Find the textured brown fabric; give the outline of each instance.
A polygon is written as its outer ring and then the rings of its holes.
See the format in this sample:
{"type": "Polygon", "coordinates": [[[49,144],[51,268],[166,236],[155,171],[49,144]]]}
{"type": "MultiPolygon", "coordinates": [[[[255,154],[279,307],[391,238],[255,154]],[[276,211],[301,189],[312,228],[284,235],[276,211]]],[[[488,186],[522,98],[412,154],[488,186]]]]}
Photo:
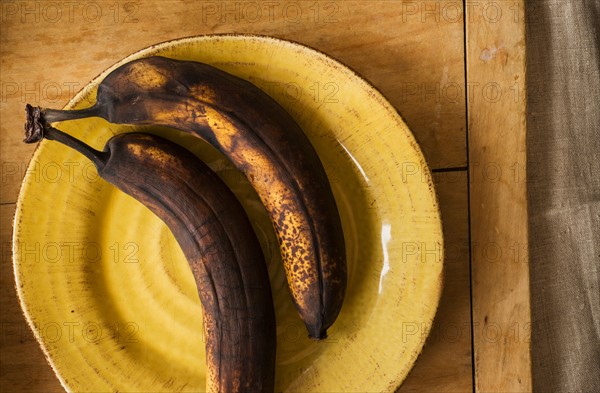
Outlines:
{"type": "Polygon", "coordinates": [[[527,26],[528,146],[528,187],[530,238],[533,385],[535,392],[600,392],[600,97],[600,1],[533,0],[526,3],[527,26]]]}

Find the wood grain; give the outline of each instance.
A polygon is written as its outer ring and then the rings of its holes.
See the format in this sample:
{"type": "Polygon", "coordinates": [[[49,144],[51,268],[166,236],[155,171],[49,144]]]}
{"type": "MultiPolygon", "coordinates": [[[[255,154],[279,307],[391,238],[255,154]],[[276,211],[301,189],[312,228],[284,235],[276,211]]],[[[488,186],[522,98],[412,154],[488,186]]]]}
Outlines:
{"type": "Polygon", "coordinates": [[[128,54],[155,43],[186,36],[211,33],[253,33],[270,35],[305,43],[341,60],[372,82],[405,117],[433,169],[467,166],[466,101],[469,114],[469,188],[464,180],[449,181],[462,172],[435,175],[446,234],[446,285],[431,337],[401,391],[473,391],[472,360],[473,355],[477,391],[531,391],[528,333],[529,319],[525,187],[524,49],[521,0],[509,2],[469,2],[443,1],[296,1],[266,2],[206,1],[114,1],[79,2],[72,6],[59,2],[2,2],[0,30],[1,82],[0,130],[1,178],[1,236],[3,248],[0,295],[1,306],[0,391],[28,392],[63,391],[24,321],[15,295],[10,254],[11,221],[18,190],[34,147],[21,143],[24,103],[31,102],[59,108],[94,76],[128,54]],[[471,218],[473,325],[469,325],[468,238],[468,211],[471,218]],[[463,44],[464,15],[466,11],[467,52],[463,44]],[[475,355],[470,352],[471,330],[474,337],[475,355]],[[61,6],[60,18],[49,4],[61,6]],[[252,10],[250,3],[260,6],[260,16],[252,10]],[[467,210],[467,188],[472,202],[467,210]],[[463,72],[467,55],[467,82],[463,72]]]}
{"type": "MultiPolygon", "coordinates": [[[[242,2],[212,2],[146,1],[142,2],[106,1],[77,3],[72,13],[63,5],[60,19],[44,2],[27,1],[2,4],[2,21],[0,33],[2,78],[1,136],[2,174],[1,203],[14,203],[33,148],[21,142],[24,104],[30,102],[45,106],[62,107],[75,92],[101,71],[132,52],[156,43],[190,35],[231,32],[264,34],[297,41],[317,48],[349,65],[376,86],[401,113],[415,134],[433,168],[457,167],[466,165],[464,63],[462,7],[442,9],[445,4],[455,7],[456,2],[448,1],[436,2],[429,8],[417,3],[396,1],[276,2],[253,2],[262,9],[260,18],[250,8],[240,9],[242,2]]],[[[18,342],[12,330],[7,330],[7,341],[2,343],[1,390],[18,392],[63,391],[44,358],[22,316],[16,300],[8,250],[3,266],[2,299],[13,306],[3,309],[2,324],[12,329],[18,329],[18,342]]],[[[457,218],[461,234],[456,235],[457,249],[446,291],[437,330],[444,334],[456,324],[468,323],[468,311],[464,303],[469,284],[464,282],[465,250],[461,244],[466,236],[466,186],[460,192],[458,184],[441,185],[441,196],[448,229],[457,218]]],[[[419,389],[420,382],[431,388],[426,373],[439,366],[438,376],[447,373],[459,379],[451,386],[471,389],[470,334],[464,330],[457,342],[447,341],[442,335],[437,344],[433,339],[419,362],[425,367],[410,377],[406,387],[419,389]],[[456,355],[448,358],[445,351],[457,349],[456,355]]],[[[3,206],[2,239],[9,242],[13,204],[3,206]]],[[[436,383],[440,389],[449,378],[440,376],[436,383]]],[[[45,176],[43,168],[39,168],[40,176],[45,176]]]]}
{"type": "Polygon", "coordinates": [[[296,41],[317,48],[350,66],[377,87],[403,115],[419,141],[430,164],[435,168],[464,166],[466,162],[464,64],[462,5],[458,8],[455,1],[437,1],[429,14],[420,3],[396,1],[266,1],[250,2],[228,1],[111,1],[62,2],[26,1],[1,3],[0,52],[2,59],[1,153],[3,161],[2,186],[0,197],[2,203],[15,202],[20,182],[34,147],[21,144],[24,104],[28,102],[44,106],[62,107],[72,95],[102,71],[131,53],[159,42],[192,35],[222,33],[244,33],[263,34],[296,41]]]}
{"type": "Polygon", "coordinates": [[[529,276],[527,252],[527,206],[525,180],[525,142],[526,124],[524,96],[525,88],[525,47],[523,5],[522,1],[506,2],[483,1],[476,7],[467,8],[467,80],[474,88],[468,92],[468,124],[472,258],[472,276],[475,378],[476,392],[522,392],[531,391],[529,276]]]}

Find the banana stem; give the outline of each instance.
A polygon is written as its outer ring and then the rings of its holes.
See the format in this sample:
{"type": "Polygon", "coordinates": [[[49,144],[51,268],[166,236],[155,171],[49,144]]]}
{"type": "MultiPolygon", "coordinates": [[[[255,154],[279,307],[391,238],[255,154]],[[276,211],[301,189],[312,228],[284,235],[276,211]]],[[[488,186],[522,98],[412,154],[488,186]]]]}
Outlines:
{"type": "Polygon", "coordinates": [[[98,116],[98,109],[95,105],[88,108],[76,110],[68,110],[46,109],[48,108],[41,109],[42,115],[46,123],[51,123],[68,120],[72,120],[90,117],[98,116]]]}
{"type": "Polygon", "coordinates": [[[80,140],[62,131],[50,126],[48,126],[45,133],[45,139],[54,140],[75,150],[82,154],[92,161],[99,170],[104,167],[110,155],[109,151],[101,151],[97,150],[80,140]]]}
{"type": "Polygon", "coordinates": [[[56,122],[62,121],[79,119],[88,117],[97,116],[98,111],[98,107],[95,105],[89,108],[78,110],[65,110],[45,109],[38,107],[34,107],[27,103],[25,110],[26,112],[25,137],[24,141],[27,143],[34,143],[39,141],[44,138],[45,130],[49,124],[56,122]]]}
{"type": "Polygon", "coordinates": [[[41,108],[32,106],[27,103],[26,110],[27,120],[25,126],[25,136],[24,141],[27,143],[33,143],[38,142],[45,138],[50,140],[54,140],[75,150],[82,154],[92,161],[99,170],[104,167],[110,155],[108,151],[103,152],[95,149],[82,141],[62,131],[50,126],[50,122],[46,118],[45,113],[41,108]]]}

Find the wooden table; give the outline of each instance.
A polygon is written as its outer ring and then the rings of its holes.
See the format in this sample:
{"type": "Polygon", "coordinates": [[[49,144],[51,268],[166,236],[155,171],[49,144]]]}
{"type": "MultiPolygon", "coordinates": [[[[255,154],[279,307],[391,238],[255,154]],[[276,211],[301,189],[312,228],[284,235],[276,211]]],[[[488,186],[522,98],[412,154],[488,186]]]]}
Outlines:
{"type": "Polygon", "coordinates": [[[444,222],[446,249],[445,287],[436,320],[421,357],[399,391],[491,392],[531,392],[529,345],[529,292],[525,179],[524,1],[477,1],[255,1],[98,1],[74,2],[20,1],[1,2],[1,31],[1,237],[2,247],[0,304],[1,308],[0,391],[20,392],[63,391],[21,314],[14,288],[11,255],[12,218],[21,181],[34,148],[21,142],[24,104],[28,102],[59,108],[94,76],[128,54],[155,43],[181,37],[212,33],[257,33],[293,40],[316,48],[344,62],[374,84],[402,114],[415,135],[433,169],[444,222]]]}

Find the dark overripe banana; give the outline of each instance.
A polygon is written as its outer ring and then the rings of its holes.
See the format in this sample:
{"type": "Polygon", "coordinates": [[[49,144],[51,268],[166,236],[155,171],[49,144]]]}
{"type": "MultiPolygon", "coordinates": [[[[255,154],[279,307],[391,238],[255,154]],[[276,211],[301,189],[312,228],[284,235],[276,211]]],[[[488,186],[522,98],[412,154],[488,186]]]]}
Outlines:
{"type": "Polygon", "coordinates": [[[206,64],[189,61],[180,61],[156,56],[131,61],[112,71],[99,85],[95,104],[90,108],[70,111],[47,109],[40,110],[43,121],[48,123],[94,116],[101,117],[112,123],[168,126],[191,133],[207,141],[228,157],[247,177],[259,195],[270,217],[279,242],[289,287],[297,309],[312,338],[319,339],[326,337],[326,330],[335,320],[341,308],[346,286],[346,259],[344,239],[337,207],[323,167],[313,147],[298,125],[280,105],[251,83],[206,64]]]}
{"type": "Polygon", "coordinates": [[[204,164],[190,152],[170,141],[148,134],[136,133],[122,134],[109,139],[103,151],[98,151],[78,140],[52,127],[41,127],[25,141],[34,142],[42,137],[58,141],[77,150],[94,162],[100,176],[142,203],[163,220],[173,233],[187,258],[196,282],[203,309],[207,360],[207,392],[273,392],[274,386],[276,335],[273,303],[267,269],[260,246],[244,210],[227,186],[204,164]]]}

